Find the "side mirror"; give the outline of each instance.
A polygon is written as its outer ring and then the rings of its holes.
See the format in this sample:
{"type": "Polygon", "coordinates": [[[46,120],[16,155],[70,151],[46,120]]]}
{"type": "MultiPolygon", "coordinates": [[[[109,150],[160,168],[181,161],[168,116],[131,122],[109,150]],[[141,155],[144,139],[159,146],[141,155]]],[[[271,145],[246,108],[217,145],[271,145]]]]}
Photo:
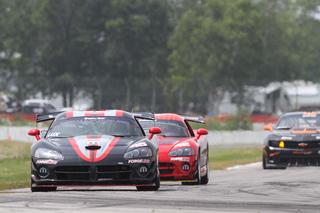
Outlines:
{"type": "Polygon", "coordinates": [[[201,128],[197,130],[196,140],[197,138],[197,140],[203,135],[207,135],[208,134],[208,130],[203,128],[201,128]]]}
{"type": "Polygon", "coordinates": [[[40,140],[40,130],[38,129],[31,129],[28,131],[28,135],[31,136],[33,136],[37,139],[35,140],[40,140]]]}
{"type": "Polygon", "coordinates": [[[264,130],[267,131],[272,131],[273,129],[273,125],[272,124],[268,124],[264,126],[264,130]]]}
{"type": "Polygon", "coordinates": [[[152,139],[155,134],[160,134],[161,133],[161,129],[158,127],[151,127],[149,130],[149,139],[152,139]]]}

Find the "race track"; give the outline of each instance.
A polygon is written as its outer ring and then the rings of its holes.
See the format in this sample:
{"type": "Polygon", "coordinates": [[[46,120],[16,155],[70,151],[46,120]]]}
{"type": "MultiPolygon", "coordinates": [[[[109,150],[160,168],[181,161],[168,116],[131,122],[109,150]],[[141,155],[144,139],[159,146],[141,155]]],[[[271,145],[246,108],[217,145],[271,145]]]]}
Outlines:
{"type": "Polygon", "coordinates": [[[25,213],[50,212],[75,212],[79,213],[86,212],[94,213],[111,212],[165,212],[239,212],[320,212],[320,175],[319,168],[312,167],[306,168],[290,168],[286,170],[262,170],[259,163],[224,171],[215,171],[211,172],[210,184],[203,186],[183,186],[179,183],[162,183],[160,191],[156,192],[137,192],[134,187],[91,188],[91,190],[85,189],[71,190],[67,187],[56,192],[40,193],[32,193],[27,189],[21,189],[10,191],[0,193],[0,212],[21,212],[25,213]]]}

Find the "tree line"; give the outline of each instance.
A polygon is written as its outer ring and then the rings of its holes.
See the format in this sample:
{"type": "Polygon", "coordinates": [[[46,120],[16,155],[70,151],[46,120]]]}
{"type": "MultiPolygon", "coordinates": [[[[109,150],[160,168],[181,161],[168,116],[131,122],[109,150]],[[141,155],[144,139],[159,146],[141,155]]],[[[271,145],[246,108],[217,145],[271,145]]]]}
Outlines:
{"type": "Polygon", "coordinates": [[[318,82],[320,74],[320,0],[201,0],[197,1],[193,0],[0,0],[0,90],[13,92],[20,101],[40,93],[43,97],[62,95],[64,107],[73,106],[73,100],[79,92],[92,98],[95,109],[110,108],[122,108],[128,110],[165,111],[175,111],[184,112],[188,110],[203,113],[214,111],[222,97],[224,91],[236,92],[237,96],[237,103],[240,109],[243,104],[245,85],[265,85],[273,81],[280,81],[302,79],[318,82]]]}

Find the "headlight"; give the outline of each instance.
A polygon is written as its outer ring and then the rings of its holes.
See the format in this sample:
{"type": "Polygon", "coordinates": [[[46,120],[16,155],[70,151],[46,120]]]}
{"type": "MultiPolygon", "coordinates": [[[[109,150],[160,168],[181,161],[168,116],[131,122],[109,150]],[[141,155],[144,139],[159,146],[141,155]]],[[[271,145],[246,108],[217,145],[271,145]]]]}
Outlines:
{"type": "Polygon", "coordinates": [[[272,147],[274,147],[279,148],[277,147],[281,148],[285,148],[285,141],[269,141],[269,145],[272,147]]]}
{"type": "Polygon", "coordinates": [[[181,148],[175,149],[169,152],[169,156],[175,156],[173,157],[180,156],[192,156],[194,153],[192,148],[190,147],[184,147],[186,148],[181,148]]]}
{"type": "Polygon", "coordinates": [[[129,147],[129,149],[133,148],[146,147],[147,145],[148,144],[144,141],[139,142],[135,143],[129,147]]]}
{"type": "Polygon", "coordinates": [[[148,147],[140,147],[142,148],[138,148],[128,152],[124,154],[124,158],[127,159],[136,158],[140,158],[151,157],[152,155],[152,150],[148,147]]]}
{"type": "Polygon", "coordinates": [[[58,160],[62,160],[65,158],[58,152],[53,150],[42,148],[40,148],[36,150],[34,157],[38,158],[51,159],[58,160]]]}
{"type": "Polygon", "coordinates": [[[279,141],[269,141],[269,145],[272,147],[278,147],[279,145],[279,141]]]}

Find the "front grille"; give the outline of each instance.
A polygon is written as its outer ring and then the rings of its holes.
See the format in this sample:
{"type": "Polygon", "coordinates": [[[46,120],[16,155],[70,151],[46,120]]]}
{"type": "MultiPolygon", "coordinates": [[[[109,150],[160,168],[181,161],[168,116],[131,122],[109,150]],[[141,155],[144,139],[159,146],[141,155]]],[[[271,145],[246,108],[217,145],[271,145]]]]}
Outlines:
{"type": "Polygon", "coordinates": [[[56,167],[55,171],[59,173],[68,172],[66,173],[72,172],[70,173],[74,173],[89,172],[90,171],[90,167],[88,166],[59,166],[57,167],[56,167]]]}
{"type": "Polygon", "coordinates": [[[160,174],[172,174],[174,169],[174,164],[169,162],[160,162],[159,164],[159,168],[160,174]]]}
{"type": "Polygon", "coordinates": [[[282,157],[279,159],[279,163],[284,163],[288,165],[289,166],[320,166],[320,158],[318,157],[282,157]]]}
{"type": "Polygon", "coordinates": [[[97,172],[121,172],[130,171],[130,167],[129,166],[121,165],[113,165],[109,166],[97,166],[97,172]]]}
{"type": "Polygon", "coordinates": [[[159,165],[159,167],[172,167],[175,165],[172,163],[165,163],[167,162],[163,163],[160,162],[159,165]]]}
{"type": "Polygon", "coordinates": [[[316,148],[320,148],[320,142],[318,141],[313,141],[303,142],[299,142],[293,141],[295,142],[285,142],[285,146],[286,148],[303,149],[316,148]]]}
{"type": "Polygon", "coordinates": [[[173,173],[173,169],[160,169],[159,172],[160,170],[160,174],[172,174],[173,173]]]}
{"type": "Polygon", "coordinates": [[[121,165],[113,165],[109,166],[97,166],[97,179],[120,179],[118,180],[125,179],[129,179],[129,178],[131,171],[130,167],[129,166],[121,165]]]}
{"type": "MultiPolygon", "coordinates": [[[[305,149],[320,148],[320,141],[299,141],[301,142],[295,141],[284,141],[284,146],[285,148],[298,149],[305,149]]],[[[273,147],[279,147],[279,141],[270,141],[269,145],[273,147]]]]}
{"type": "Polygon", "coordinates": [[[88,180],[90,177],[90,167],[88,166],[60,166],[55,169],[56,178],[59,180],[88,180]]]}
{"type": "Polygon", "coordinates": [[[91,166],[93,167],[87,166],[60,166],[55,169],[55,173],[57,180],[62,180],[66,181],[79,180],[93,181],[101,179],[116,179],[118,180],[129,179],[131,172],[132,172],[129,166],[123,165],[105,165],[101,166],[91,166]]]}

